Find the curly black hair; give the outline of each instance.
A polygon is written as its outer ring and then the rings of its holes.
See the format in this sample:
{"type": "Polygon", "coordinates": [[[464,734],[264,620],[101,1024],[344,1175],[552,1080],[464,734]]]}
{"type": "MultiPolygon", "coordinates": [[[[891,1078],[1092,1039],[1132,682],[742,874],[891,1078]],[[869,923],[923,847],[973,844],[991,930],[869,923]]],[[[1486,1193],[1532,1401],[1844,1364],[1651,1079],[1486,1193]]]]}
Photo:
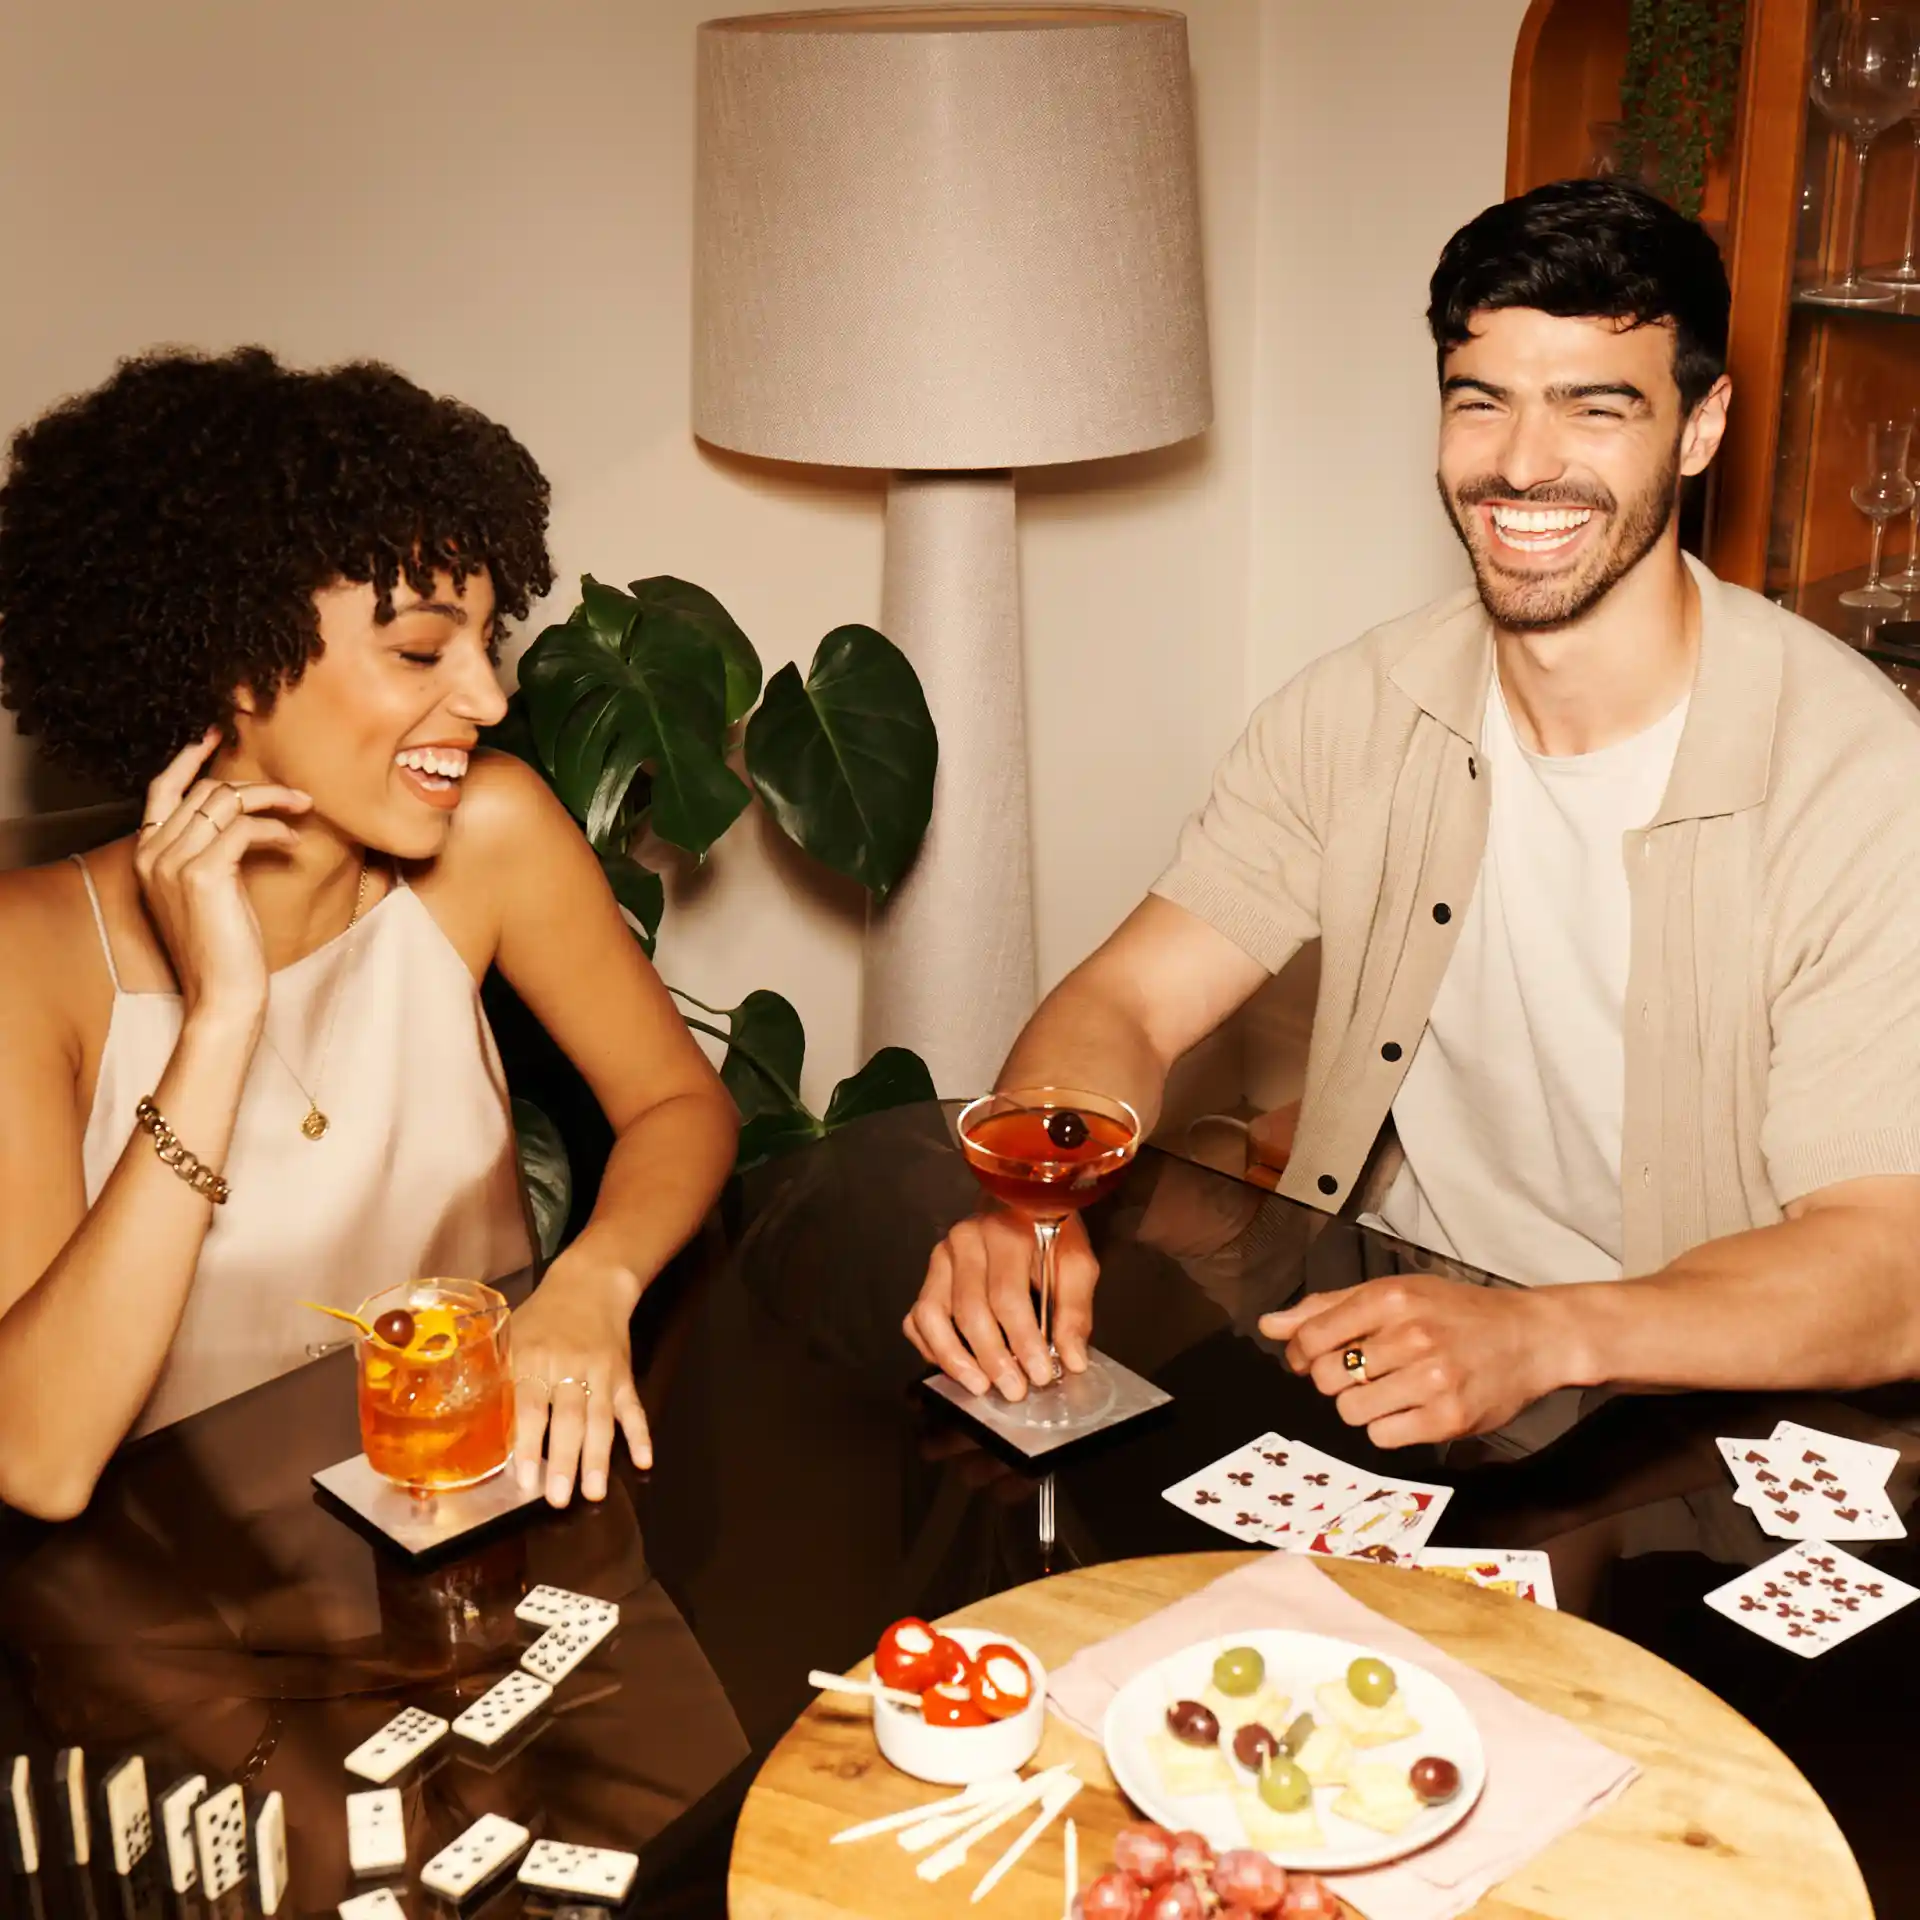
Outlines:
{"type": "Polygon", "coordinates": [[[338,582],[372,583],[385,622],[400,578],[427,594],[439,569],[461,583],[484,566],[492,579],[500,621],[520,620],[553,583],[545,536],[551,490],[533,458],[510,433],[460,401],[433,396],[388,366],[366,361],[315,372],[286,368],[262,347],[213,356],[167,349],[124,361],[104,385],[61,404],[16,435],[0,500],[0,700],[54,757],[126,794],[138,792],[185,743],[232,716],[236,691],[245,685],[264,711],[322,650],[314,593],[338,582]]]}

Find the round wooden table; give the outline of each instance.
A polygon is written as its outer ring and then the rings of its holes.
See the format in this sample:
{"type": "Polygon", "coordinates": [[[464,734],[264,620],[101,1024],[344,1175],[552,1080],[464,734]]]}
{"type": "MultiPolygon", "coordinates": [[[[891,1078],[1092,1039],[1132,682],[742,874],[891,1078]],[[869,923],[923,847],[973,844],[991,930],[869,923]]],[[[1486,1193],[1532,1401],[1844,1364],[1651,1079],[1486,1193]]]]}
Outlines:
{"type": "MultiPolygon", "coordinates": [[[[1551,1844],[1471,1910],[1493,1920],[1867,1920],[1872,1910],[1857,1866],[1827,1807],[1778,1749],[1714,1695],[1654,1655],[1582,1619],[1425,1574],[1336,1559],[1316,1563],[1355,1597],[1636,1761],[1644,1771],[1618,1800],[1551,1844]]],[[[929,1885],[889,1836],[836,1847],[827,1843],[837,1829],[949,1793],[898,1774],[878,1755],[863,1704],[823,1697],[804,1712],[765,1761],[739,1819],[728,1881],[733,1920],[844,1920],[854,1916],[955,1916],[975,1912],[1010,1920],[1057,1920],[1063,1898],[1063,1821],[1056,1821],[978,1909],[968,1899],[981,1875],[1026,1822],[1023,1815],[979,1845],[960,1871],[929,1885]]],[[[990,1624],[1023,1640],[1054,1670],[1078,1650],[1138,1621],[1258,1555],[1209,1553],[1114,1562],[1017,1587],[949,1616],[948,1624],[990,1624]]],[[[1079,1828],[1081,1883],[1106,1867],[1112,1836],[1134,1816],[1114,1784],[1098,1745],[1051,1716],[1034,1766],[1072,1759],[1087,1785],[1069,1809],[1079,1828]]]]}

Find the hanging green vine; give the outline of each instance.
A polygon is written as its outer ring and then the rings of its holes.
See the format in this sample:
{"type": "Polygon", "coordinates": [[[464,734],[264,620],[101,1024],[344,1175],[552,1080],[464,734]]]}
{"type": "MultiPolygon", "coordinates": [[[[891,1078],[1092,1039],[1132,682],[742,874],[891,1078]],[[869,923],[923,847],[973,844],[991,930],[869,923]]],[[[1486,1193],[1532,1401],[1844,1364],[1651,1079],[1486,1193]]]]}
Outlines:
{"type": "Polygon", "coordinates": [[[1617,146],[1619,170],[1630,177],[1642,177],[1689,218],[1699,215],[1708,167],[1725,149],[1732,133],[1746,15],[1746,0],[1630,0],[1628,59],[1621,86],[1621,123],[1617,146]]]}

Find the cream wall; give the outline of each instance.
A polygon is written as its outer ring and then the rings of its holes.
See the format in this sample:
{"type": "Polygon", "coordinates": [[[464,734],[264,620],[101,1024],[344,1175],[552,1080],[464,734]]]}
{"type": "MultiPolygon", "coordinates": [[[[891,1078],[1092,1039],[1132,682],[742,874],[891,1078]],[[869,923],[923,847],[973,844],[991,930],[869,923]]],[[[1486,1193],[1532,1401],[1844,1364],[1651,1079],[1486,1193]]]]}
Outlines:
{"type": "MultiPolygon", "coordinates": [[[[693,27],[714,1],[336,0],[327,7],[221,0],[158,9],[133,0],[0,0],[0,260],[0,430],[106,375],[116,356],[165,340],[216,348],[259,339],[301,363],[374,354],[512,424],[553,477],[559,575],[677,572],[717,591],[773,665],[810,649],[830,625],[878,617],[881,500],[874,477],[781,469],[703,452],[686,427],[693,27]]],[[[1199,117],[1219,425],[1204,441],[1154,457],[1025,477],[1022,509],[1040,967],[1051,984],[1136,901],[1253,699],[1314,653],[1446,584],[1454,565],[1428,483],[1431,381],[1417,320],[1432,251],[1459,218],[1498,193],[1508,59],[1523,0],[1193,0],[1189,13],[1199,117]]],[[[807,1018],[813,1096],[855,1063],[858,903],[816,883],[747,824],[682,893],[662,948],[667,974],[720,1003],[761,984],[785,991],[807,1018]]],[[[0,820],[64,802],[0,717],[0,820]]]]}

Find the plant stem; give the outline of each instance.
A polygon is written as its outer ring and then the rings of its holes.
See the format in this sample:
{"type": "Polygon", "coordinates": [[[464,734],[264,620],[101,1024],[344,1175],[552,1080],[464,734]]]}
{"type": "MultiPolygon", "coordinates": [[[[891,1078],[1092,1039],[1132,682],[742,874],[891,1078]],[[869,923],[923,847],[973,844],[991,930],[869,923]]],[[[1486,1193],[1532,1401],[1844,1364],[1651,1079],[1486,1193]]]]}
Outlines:
{"type": "MultiPolygon", "coordinates": [[[[798,1093],[787,1084],[782,1077],[753,1051],[730,1033],[689,1016],[683,1016],[689,1027],[723,1042],[758,1071],[793,1109],[811,1119],[817,1119],[805,1105],[798,1093]]],[[[722,1014],[726,1010],[706,1009],[722,1014]]],[[[690,1001],[692,996],[680,995],[690,1001]]]]}

